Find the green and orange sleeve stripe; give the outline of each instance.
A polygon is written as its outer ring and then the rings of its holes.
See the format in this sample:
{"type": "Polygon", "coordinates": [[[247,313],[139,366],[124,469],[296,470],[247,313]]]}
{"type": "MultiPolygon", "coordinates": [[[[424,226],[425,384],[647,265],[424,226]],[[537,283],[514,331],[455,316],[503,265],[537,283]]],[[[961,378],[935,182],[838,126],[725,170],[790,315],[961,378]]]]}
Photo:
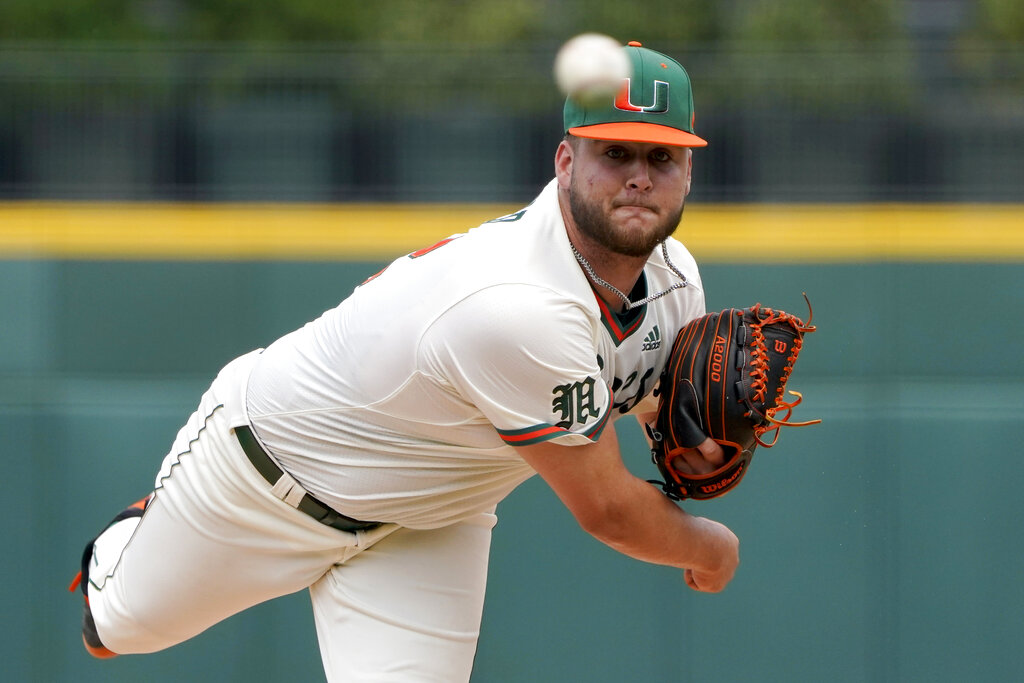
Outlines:
{"type": "MultiPolygon", "coordinates": [[[[497,429],[499,435],[506,444],[512,446],[523,446],[537,444],[567,434],[574,433],[562,427],[548,423],[541,423],[530,427],[513,430],[507,430],[497,429]]],[[[608,409],[604,413],[595,423],[579,434],[585,436],[593,441],[597,441],[608,422],[612,411],[612,397],[609,393],[608,409]]]]}

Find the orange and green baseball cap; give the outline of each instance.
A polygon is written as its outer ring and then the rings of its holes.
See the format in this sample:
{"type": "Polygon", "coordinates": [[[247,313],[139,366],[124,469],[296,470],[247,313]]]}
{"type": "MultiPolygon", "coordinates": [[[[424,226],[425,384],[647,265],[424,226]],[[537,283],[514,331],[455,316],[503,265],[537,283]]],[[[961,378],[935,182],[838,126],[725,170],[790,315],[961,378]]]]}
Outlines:
{"type": "Polygon", "coordinates": [[[570,96],[566,100],[563,111],[564,130],[573,136],[594,139],[654,143],[685,147],[704,147],[708,142],[694,134],[695,116],[690,78],[685,70],[675,59],[643,47],[639,42],[632,41],[623,48],[631,59],[632,73],[616,94],[581,102],[570,96]]]}

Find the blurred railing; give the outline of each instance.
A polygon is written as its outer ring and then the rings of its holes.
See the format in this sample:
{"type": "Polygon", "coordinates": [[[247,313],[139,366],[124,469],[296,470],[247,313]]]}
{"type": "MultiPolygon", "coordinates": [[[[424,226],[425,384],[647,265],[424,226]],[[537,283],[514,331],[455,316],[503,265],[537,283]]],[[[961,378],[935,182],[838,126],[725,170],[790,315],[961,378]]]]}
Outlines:
{"type": "MultiPolygon", "coordinates": [[[[307,49],[206,45],[168,47],[0,43],[0,198],[227,201],[527,201],[551,175],[553,151],[561,135],[560,98],[549,75],[556,44],[527,45],[516,50],[460,45],[442,47],[319,45],[307,49]]],[[[826,51],[743,45],[656,46],[681,60],[694,78],[698,132],[712,143],[695,155],[695,196],[708,201],[947,201],[1020,202],[1024,185],[1024,46],[905,43],[893,45],[830,45],[826,51]]]]}

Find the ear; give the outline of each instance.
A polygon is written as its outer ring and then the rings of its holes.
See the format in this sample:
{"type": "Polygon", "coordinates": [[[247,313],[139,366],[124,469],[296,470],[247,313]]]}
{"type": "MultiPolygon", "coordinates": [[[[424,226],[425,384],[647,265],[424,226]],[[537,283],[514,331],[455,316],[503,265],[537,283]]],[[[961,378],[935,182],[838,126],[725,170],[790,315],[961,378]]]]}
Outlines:
{"type": "Polygon", "coordinates": [[[555,159],[555,172],[559,187],[564,190],[568,190],[572,173],[573,154],[574,154],[572,147],[567,141],[562,140],[556,150],[555,159]]]}
{"type": "Polygon", "coordinates": [[[687,147],[686,151],[687,159],[686,164],[684,197],[688,196],[691,190],[692,178],[692,149],[687,147]]]}

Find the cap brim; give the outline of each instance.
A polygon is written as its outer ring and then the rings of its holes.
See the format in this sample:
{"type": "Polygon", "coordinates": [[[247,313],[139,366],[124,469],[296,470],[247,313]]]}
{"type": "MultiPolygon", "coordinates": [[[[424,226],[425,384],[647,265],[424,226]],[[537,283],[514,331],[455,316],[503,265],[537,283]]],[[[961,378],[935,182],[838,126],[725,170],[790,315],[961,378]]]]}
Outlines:
{"type": "Polygon", "coordinates": [[[708,145],[707,141],[693,134],[674,128],[658,124],[639,122],[616,122],[569,128],[567,132],[577,137],[593,139],[651,143],[685,147],[703,147],[708,145]]]}

